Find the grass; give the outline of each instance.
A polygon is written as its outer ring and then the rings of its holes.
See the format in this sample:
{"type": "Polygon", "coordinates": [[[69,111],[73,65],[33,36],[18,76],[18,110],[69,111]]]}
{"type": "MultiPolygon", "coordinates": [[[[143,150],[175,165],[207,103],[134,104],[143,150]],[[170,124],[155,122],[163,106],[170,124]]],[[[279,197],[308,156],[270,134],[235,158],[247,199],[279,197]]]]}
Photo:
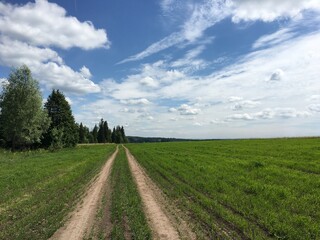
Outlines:
{"type": "Polygon", "coordinates": [[[98,173],[107,158],[115,149],[115,145],[100,145],[96,146],[82,146],[72,149],[66,149],[53,153],[45,151],[14,153],[8,152],[1,150],[0,156],[0,239],[48,239],[62,224],[64,216],[70,211],[92,177],[98,173]]]}
{"type": "Polygon", "coordinates": [[[224,239],[228,238],[239,239],[320,239],[320,139],[316,138],[310,139],[281,139],[259,140],[239,140],[195,142],[140,144],[128,144],[127,146],[139,162],[147,171],[149,175],[163,190],[170,199],[174,202],[193,220],[193,224],[197,227],[199,235],[205,234],[210,239],[224,239]]]}
{"type": "Polygon", "coordinates": [[[131,174],[127,159],[123,147],[121,147],[113,165],[111,176],[111,186],[112,190],[111,201],[111,223],[112,221],[111,239],[139,239],[143,240],[147,239],[151,239],[151,232],[148,226],[142,207],[141,199],[138,192],[136,185],[131,174]]]}

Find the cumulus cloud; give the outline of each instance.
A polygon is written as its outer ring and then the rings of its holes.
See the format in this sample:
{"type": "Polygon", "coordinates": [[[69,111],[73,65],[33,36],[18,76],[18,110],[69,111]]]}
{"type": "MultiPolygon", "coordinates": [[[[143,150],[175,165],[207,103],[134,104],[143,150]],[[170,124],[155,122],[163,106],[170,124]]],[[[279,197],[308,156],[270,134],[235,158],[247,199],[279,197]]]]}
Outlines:
{"type": "Polygon", "coordinates": [[[92,76],[92,75],[89,69],[85,66],[83,66],[80,70],[81,74],[86,78],[91,78],[92,76]]]}
{"type": "Polygon", "coordinates": [[[140,81],[141,84],[149,87],[154,88],[159,86],[159,83],[151,77],[149,76],[145,76],[147,77],[142,78],[140,81]]]}
{"type": "Polygon", "coordinates": [[[177,110],[180,114],[181,115],[199,115],[197,114],[201,113],[201,109],[197,108],[195,108],[187,104],[184,104],[180,105],[177,109],[177,110]]]}
{"type": "Polygon", "coordinates": [[[106,47],[110,45],[105,30],[101,29],[95,29],[91,22],[79,22],[76,17],[67,16],[65,9],[54,3],[51,3],[46,0],[36,0],[35,3],[28,3],[25,5],[13,5],[0,2],[0,30],[1,34],[8,36],[14,39],[28,43],[35,46],[42,46],[46,47],[50,46],[54,46],[65,49],[73,47],[77,47],[85,49],[91,49],[99,47],[106,47]]]}
{"type": "Polygon", "coordinates": [[[60,65],[53,62],[47,63],[40,63],[29,66],[36,78],[50,89],[53,88],[57,88],[69,92],[78,94],[87,93],[96,93],[101,91],[100,87],[88,78],[84,77],[82,73],[75,71],[66,65],[60,65]]]}
{"type": "Polygon", "coordinates": [[[63,61],[62,59],[58,54],[58,53],[48,48],[41,48],[34,46],[32,46],[26,43],[5,37],[0,34],[0,64],[8,66],[19,66],[23,64],[32,65],[42,62],[55,62],[62,65],[63,61]]]}
{"type": "Polygon", "coordinates": [[[177,70],[173,69],[167,69],[167,65],[163,61],[159,61],[154,63],[141,65],[141,66],[138,70],[139,72],[135,74],[129,75],[121,82],[117,82],[111,79],[107,79],[101,82],[100,85],[105,93],[109,96],[111,96],[117,99],[133,99],[142,98],[155,99],[160,96],[159,89],[166,85],[170,84],[175,81],[183,79],[185,76],[185,74],[177,70]],[[152,88],[152,91],[149,89],[152,88]]]}
{"type": "Polygon", "coordinates": [[[109,44],[105,30],[97,29],[89,22],[80,22],[75,18],[66,15],[66,11],[55,3],[51,3],[45,0],[38,0],[34,3],[28,3],[24,5],[14,5],[0,2],[0,64],[4,66],[13,67],[18,67],[25,63],[30,68],[34,76],[43,84],[48,88],[58,88],[67,92],[80,93],[93,93],[100,92],[100,87],[90,80],[92,75],[89,69],[84,66],[77,72],[65,64],[63,60],[56,51],[49,48],[51,46],[66,49],[72,47],[78,47],[84,49],[91,49],[101,47],[105,47],[109,44]]]}

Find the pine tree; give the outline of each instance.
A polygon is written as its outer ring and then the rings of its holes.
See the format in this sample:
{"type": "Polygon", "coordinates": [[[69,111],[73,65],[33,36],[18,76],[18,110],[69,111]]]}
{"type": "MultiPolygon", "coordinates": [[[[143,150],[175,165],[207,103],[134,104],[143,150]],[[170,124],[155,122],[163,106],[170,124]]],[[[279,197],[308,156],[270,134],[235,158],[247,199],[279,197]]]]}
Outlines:
{"type": "Polygon", "coordinates": [[[116,143],[116,133],[115,126],[112,131],[111,137],[112,143],[116,143]]]}
{"type": "Polygon", "coordinates": [[[78,129],[72,114],[71,108],[64,95],[58,90],[53,90],[51,94],[48,98],[45,104],[45,110],[46,108],[51,119],[51,124],[48,132],[44,135],[44,139],[43,144],[45,147],[49,147],[53,140],[53,129],[55,129],[62,134],[61,140],[61,144],[58,144],[58,146],[69,147],[73,147],[77,144],[79,137],[78,129]]]}
{"type": "Polygon", "coordinates": [[[104,121],[103,125],[104,137],[105,137],[104,142],[108,142],[108,125],[107,121],[104,121]]]}
{"type": "Polygon", "coordinates": [[[104,143],[106,142],[106,138],[104,128],[104,121],[105,120],[101,119],[99,124],[98,137],[98,142],[100,143],[104,143]]]}
{"type": "Polygon", "coordinates": [[[82,123],[80,123],[79,130],[79,143],[85,143],[85,138],[86,140],[85,133],[85,129],[82,123]]]}
{"type": "Polygon", "coordinates": [[[97,143],[98,141],[98,129],[97,125],[95,125],[92,131],[93,143],[97,143]]]}

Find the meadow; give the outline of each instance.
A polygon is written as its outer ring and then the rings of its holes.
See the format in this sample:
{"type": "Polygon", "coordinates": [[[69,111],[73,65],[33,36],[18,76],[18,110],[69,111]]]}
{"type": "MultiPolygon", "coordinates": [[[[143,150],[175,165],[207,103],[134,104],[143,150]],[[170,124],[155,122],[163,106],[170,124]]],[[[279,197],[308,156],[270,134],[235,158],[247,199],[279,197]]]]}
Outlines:
{"type": "Polygon", "coordinates": [[[0,239],[48,239],[57,229],[63,225],[63,219],[74,207],[76,202],[81,199],[81,195],[90,181],[99,171],[107,159],[115,149],[116,145],[96,145],[92,146],[81,146],[71,149],[65,149],[55,152],[50,152],[42,150],[30,152],[20,152],[11,153],[0,149],[0,239]]]}
{"type": "Polygon", "coordinates": [[[127,144],[127,146],[138,161],[146,170],[149,175],[165,193],[172,203],[182,210],[190,221],[199,238],[222,239],[320,239],[320,139],[315,138],[295,139],[241,140],[224,140],[220,141],[163,143],[127,144]]]}

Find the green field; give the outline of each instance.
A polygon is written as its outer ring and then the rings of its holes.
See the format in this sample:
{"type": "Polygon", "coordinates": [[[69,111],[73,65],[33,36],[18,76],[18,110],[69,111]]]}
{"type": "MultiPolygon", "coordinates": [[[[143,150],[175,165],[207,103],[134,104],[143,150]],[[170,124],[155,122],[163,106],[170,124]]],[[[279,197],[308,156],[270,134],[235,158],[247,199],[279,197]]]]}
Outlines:
{"type": "Polygon", "coordinates": [[[82,146],[72,149],[66,149],[56,152],[41,151],[17,153],[6,152],[0,149],[0,235],[0,239],[46,239],[52,235],[62,224],[63,219],[68,212],[74,208],[75,204],[80,198],[87,184],[100,169],[108,157],[115,149],[116,145],[97,145],[93,146],[82,146]]]}
{"type": "Polygon", "coordinates": [[[112,198],[111,201],[111,219],[113,226],[111,235],[111,239],[126,239],[125,234],[131,239],[151,239],[151,232],[148,226],[142,207],[141,199],[134,181],[131,174],[126,156],[123,147],[119,148],[119,152],[114,164],[111,175],[112,198]]]}
{"type": "Polygon", "coordinates": [[[160,186],[168,197],[191,219],[198,236],[212,239],[217,238],[224,239],[228,238],[243,239],[320,239],[320,139],[281,139],[259,140],[234,140],[199,142],[128,144],[127,146],[152,179],[160,186]]]}

